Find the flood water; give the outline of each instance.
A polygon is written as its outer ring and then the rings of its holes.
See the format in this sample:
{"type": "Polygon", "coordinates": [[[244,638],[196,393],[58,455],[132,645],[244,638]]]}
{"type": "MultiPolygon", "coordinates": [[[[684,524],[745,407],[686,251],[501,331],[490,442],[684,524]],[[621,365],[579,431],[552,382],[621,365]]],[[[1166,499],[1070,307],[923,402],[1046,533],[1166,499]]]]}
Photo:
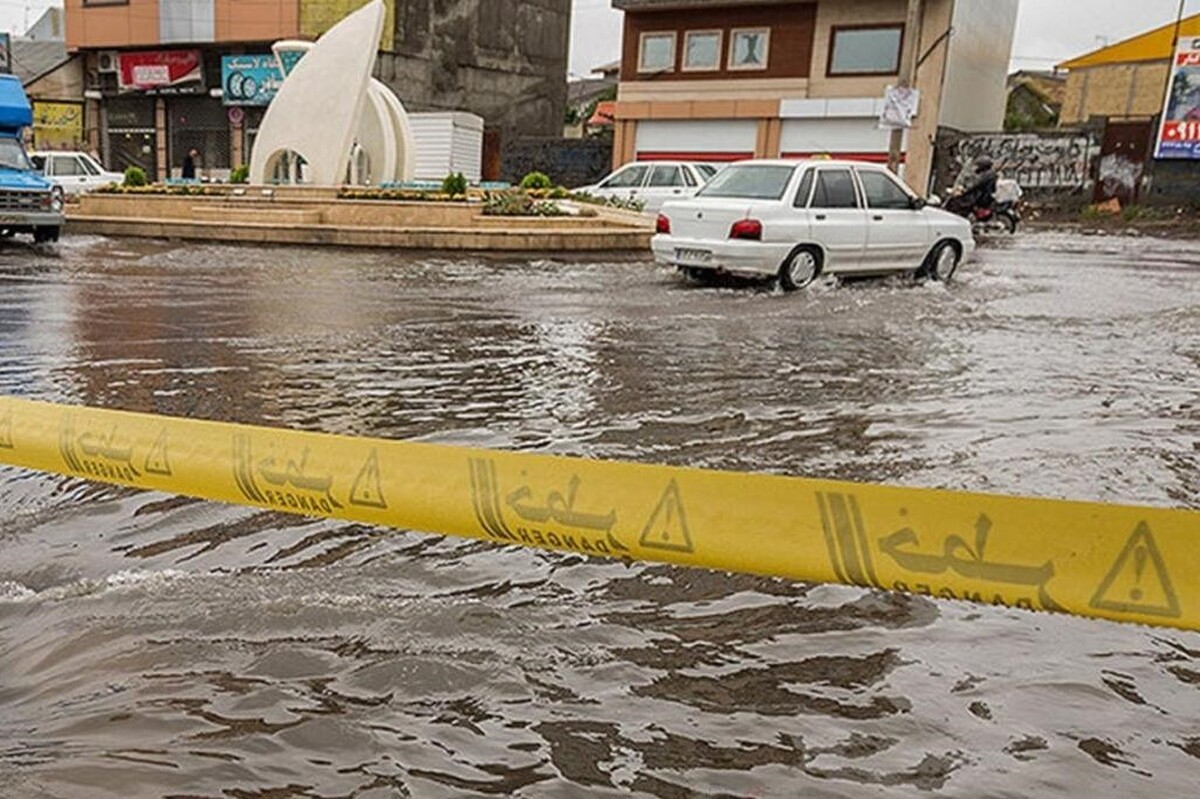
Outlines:
{"type": "MultiPolygon", "coordinates": [[[[0,467],[0,796],[7,797],[784,797],[1186,797],[1200,792],[1200,634],[652,565],[632,565],[179,499],[0,467]]],[[[759,286],[693,287],[642,259],[513,259],[72,239],[47,252],[11,244],[0,251],[0,393],[61,402],[350,434],[955,489],[1200,508],[1200,243],[1031,233],[984,249],[951,287],[896,280],[821,286],[790,296],[759,286]]]]}

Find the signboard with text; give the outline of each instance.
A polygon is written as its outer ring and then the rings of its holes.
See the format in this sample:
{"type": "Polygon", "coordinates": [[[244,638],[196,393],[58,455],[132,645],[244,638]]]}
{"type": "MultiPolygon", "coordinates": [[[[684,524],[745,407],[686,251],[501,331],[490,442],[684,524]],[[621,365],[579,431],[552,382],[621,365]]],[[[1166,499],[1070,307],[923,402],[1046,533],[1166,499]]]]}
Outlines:
{"type": "Polygon", "coordinates": [[[202,57],[200,50],[173,50],[169,51],[148,51],[120,53],[118,57],[118,80],[121,91],[140,91],[153,94],[198,94],[204,92],[202,57]]]}
{"type": "Polygon", "coordinates": [[[223,103],[228,106],[265,106],[269,104],[280,88],[283,78],[277,59],[271,54],[226,56],[222,57],[222,77],[223,103]]]}
{"type": "Polygon", "coordinates": [[[1159,159],[1179,159],[1200,160],[1200,37],[1184,37],[1179,43],[1173,66],[1170,86],[1157,143],[1155,157],[1159,159]]]}

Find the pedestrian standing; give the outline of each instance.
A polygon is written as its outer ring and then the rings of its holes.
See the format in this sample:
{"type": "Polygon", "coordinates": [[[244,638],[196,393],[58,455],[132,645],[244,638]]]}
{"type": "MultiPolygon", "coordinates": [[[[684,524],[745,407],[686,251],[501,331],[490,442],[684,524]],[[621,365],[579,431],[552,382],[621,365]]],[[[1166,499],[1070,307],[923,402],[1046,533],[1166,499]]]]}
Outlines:
{"type": "Polygon", "coordinates": [[[197,166],[200,156],[199,152],[194,148],[189,150],[183,161],[181,177],[186,180],[191,179],[195,179],[197,175],[197,166]]]}

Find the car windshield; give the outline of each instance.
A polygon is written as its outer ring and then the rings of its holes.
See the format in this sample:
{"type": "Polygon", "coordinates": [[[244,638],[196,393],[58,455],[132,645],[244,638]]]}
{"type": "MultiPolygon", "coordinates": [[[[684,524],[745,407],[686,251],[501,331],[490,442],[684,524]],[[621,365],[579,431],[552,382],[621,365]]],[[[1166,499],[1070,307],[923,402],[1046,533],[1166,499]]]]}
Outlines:
{"type": "Polygon", "coordinates": [[[21,170],[30,170],[31,166],[24,150],[20,143],[16,139],[8,138],[0,138],[0,167],[21,170]]]}
{"type": "Polygon", "coordinates": [[[733,165],[717,173],[697,195],[704,197],[775,200],[781,199],[795,169],[795,166],[773,165],[733,165]]]}

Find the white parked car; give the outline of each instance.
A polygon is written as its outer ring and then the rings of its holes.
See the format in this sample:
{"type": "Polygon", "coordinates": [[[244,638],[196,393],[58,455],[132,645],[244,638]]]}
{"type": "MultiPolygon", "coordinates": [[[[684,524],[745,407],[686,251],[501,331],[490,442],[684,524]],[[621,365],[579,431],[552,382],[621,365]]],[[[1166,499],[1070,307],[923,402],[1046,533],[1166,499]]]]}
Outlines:
{"type": "Polygon", "coordinates": [[[975,246],[971,226],[965,219],[926,204],[881,165],[830,160],[754,160],[725,166],[694,198],[667,202],[660,213],[652,246],[656,261],[676,266],[693,278],[702,278],[716,272],[754,276],[777,276],[782,289],[792,290],[806,286],[822,274],[857,275],[916,272],[937,280],[949,280],[960,264],[972,256],[975,246]]]}
{"type": "Polygon", "coordinates": [[[121,173],[107,171],[88,153],[76,151],[37,151],[30,153],[31,162],[54,184],[61,187],[66,194],[74,195],[113,183],[122,183],[125,176],[121,173]]]}
{"type": "Polygon", "coordinates": [[[720,168],[716,165],[693,162],[657,161],[653,162],[636,162],[624,165],[596,184],[579,188],[574,191],[601,197],[643,201],[643,211],[655,212],[669,199],[693,196],[720,168]]]}

